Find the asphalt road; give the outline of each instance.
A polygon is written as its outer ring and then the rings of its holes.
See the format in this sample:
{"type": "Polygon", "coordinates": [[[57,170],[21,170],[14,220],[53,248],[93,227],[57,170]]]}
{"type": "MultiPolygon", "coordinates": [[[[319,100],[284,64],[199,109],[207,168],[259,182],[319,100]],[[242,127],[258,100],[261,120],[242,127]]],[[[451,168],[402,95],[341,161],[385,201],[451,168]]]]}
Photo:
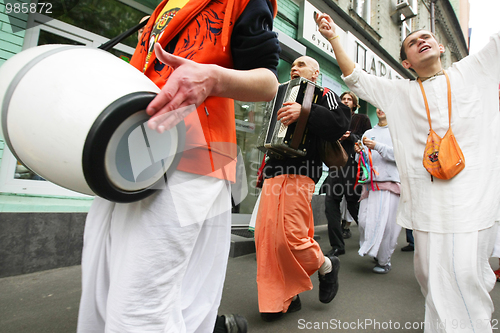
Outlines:
{"type": "MultiPolygon", "coordinates": [[[[424,300],[413,274],[412,253],[401,252],[400,248],[406,245],[403,231],[400,235],[398,246],[392,258],[393,269],[386,275],[373,274],[371,270],[374,264],[371,258],[357,255],[359,234],[355,226],[352,230],[353,237],[346,240],[347,254],[340,256],[341,266],[339,277],[340,288],[336,298],[329,304],[321,304],[318,299],[318,284],[317,275],[312,275],[314,289],[301,294],[302,310],[284,316],[281,320],[271,323],[262,321],[258,312],[255,253],[229,259],[226,281],[219,313],[238,313],[244,315],[249,323],[249,332],[330,332],[423,332],[420,326],[424,319],[424,300]]],[[[0,279],[0,333],[60,333],[75,332],[79,301],[81,291],[80,282],[81,275],[80,266],[71,267],[0,279]]],[[[320,238],[319,242],[325,252],[329,250],[327,233],[325,226],[319,226],[315,232],[320,238]]],[[[492,297],[497,307],[500,307],[500,285],[492,291],[492,297]]],[[[500,324],[500,311],[496,310],[493,315],[493,323],[498,330],[500,324]]],[[[491,259],[492,266],[495,270],[498,266],[498,259],[491,259]]]]}

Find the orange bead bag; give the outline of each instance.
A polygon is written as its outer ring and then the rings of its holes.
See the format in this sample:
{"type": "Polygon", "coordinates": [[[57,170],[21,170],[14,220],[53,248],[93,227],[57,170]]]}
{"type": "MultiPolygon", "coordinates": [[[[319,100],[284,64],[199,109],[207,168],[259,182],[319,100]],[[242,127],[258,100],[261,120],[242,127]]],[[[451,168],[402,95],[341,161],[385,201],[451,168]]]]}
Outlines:
{"type": "Polygon", "coordinates": [[[449,121],[449,128],[445,135],[442,138],[436,134],[432,128],[429,108],[422,82],[419,77],[417,80],[420,86],[424,100],[430,129],[423,157],[423,164],[425,168],[431,175],[431,181],[433,176],[438,178],[447,180],[452,178],[464,169],[465,165],[465,161],[464,156],[456,140],[451,128],[451,96],[450,81],[447,73],[443,70],[447,82],[449,121]]]}

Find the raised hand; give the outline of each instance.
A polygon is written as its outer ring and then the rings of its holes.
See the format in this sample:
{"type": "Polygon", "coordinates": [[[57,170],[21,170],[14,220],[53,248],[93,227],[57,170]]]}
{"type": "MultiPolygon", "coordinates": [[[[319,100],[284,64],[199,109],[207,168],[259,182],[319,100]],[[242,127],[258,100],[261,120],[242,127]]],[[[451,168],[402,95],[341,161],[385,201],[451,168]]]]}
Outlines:
{"type": "Polygon", "coordinates": [[[327,14],[321,13],[323,14],[317,14],[316,21],[317,24],[320,32],[326,39],[330,40],[336,37],[337,36],[336,31],[336,27],[334,22],[328,14],[327,14]]]}
{"type": "Polygon", "coordinates": [[[334,22],[329,15],[324,13],[317,15],[316,20],[320,33],[329,41],[333,49],[339,66],[344,76],[349,76],[353,71],[355,67],[355,64],[347,54],[343,48],[336,30],[336,26],[334,22]]]}
{"type": "Polygon", "coordinates": [[[350,137],[351,132],[350,131],[346,131],[343,135],[339,140],[340,141],[346,140],[346,139],[350,137]]]}

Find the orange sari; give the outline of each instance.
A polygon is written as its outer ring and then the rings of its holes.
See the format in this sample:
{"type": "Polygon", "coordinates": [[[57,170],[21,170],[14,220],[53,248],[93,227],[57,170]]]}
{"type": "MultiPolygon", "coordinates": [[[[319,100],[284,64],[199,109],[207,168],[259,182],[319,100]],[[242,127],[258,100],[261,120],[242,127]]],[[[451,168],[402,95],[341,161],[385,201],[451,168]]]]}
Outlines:
{"type": "Polygon", "coordinates": [[[266,179],[263,186],[255,229],[255,235],[257,258],[257,277],[259,308],[259,312],[286,312],[294,296],[304,291],[313,289],[310,276],[319,269],[325,259],[318,243],[313,239],[314,233],[314,223],[311,202],[315,187],[314,183],[309,177],[298,175],[281,175],[270,179],[266,179]]]}

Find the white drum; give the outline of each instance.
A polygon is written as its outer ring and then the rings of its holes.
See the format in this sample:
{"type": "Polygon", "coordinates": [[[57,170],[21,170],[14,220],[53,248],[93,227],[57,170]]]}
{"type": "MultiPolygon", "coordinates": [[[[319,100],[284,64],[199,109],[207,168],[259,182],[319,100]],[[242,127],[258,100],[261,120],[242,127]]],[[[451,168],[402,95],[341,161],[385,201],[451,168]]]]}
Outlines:
{"type": "Polygon", "coordinates": [[[163,186],[169,172],[174,170],[181,156],[185,138],[185,129],[183,121],[174,128],[161,134],[151,130],[145,124],[149,118],[144,109],[159,91],[158,87],[138,70],[107,52],[89,47],[62,45],[45,45],[26,50],[12,57],[0,67],[0,106],[2,135],[9,148],[19,161],[38,175],[65,188],[89,195],[97,195],[115,202],[133,202],[146,197],[163,186]]]}

